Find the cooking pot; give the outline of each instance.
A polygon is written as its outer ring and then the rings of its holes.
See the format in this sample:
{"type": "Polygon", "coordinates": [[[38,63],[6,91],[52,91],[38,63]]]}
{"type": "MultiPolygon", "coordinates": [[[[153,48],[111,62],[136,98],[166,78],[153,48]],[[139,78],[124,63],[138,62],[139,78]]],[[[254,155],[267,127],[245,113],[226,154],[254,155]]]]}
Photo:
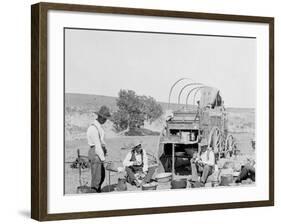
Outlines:
{"type": "Polygon", "coordinates": [[[155,176],[156,181],[162,183],[169,182],[171,180],[172,174],[173,173],[168,173],[169,172],[165,173],[160,173],[155,176]]]}
{"type": "Polygon", "coordinates": [[[92,189],[88,186],[86,185],[82,185],[84,186],[79,186],[77,187],[77,191],[78,195],[80,193],[92,193],[92,189]]]}
{"type": "Polygon", "coordinates": [[[223,174],[225,175],[221,175],[221,179],[220,186],[228,186],[232,183],[234,182],[233,175],[231,174],[223,174]]]}
{"type": "Polygon", "coordinates": [[[116,187],[116,191],[127,191],[127,185],[126,178],[118,178],[118,182],[116,187]]]}
{"type": "Polygon", "coordinates": [[[171,183],[171,189],[182,189],[187,187],[187,180],[185,179],[174,179],[176,180],[172,180],[171,183]]]}
{"type": "Polygon", "coordinates": [[[156,190],[158,185],[157,183],[153,182],[145,184],[142,185],[142,190],[156,190]]]}

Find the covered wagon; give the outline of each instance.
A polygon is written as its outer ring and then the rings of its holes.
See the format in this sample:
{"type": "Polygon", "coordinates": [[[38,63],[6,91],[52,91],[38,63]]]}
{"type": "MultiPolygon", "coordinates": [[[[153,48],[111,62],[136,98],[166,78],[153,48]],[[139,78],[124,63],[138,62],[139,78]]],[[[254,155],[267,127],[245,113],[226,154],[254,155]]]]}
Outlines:
{"type": "Polygon", "coordinates": [[[160,161],[161,171],[166,172],[171,172],[178,175],[186,175],[190,173],[190,159],[192,158],[194,151],[200,153],[201,148],[200,144],[203,140],[208,142],[208,147],[212,147],[215,153],[217,159],[232,155],[234,146],[234,137],[228,133],[227,126],[227,115],[226,110],[223,104],[222,98],[218,89],[208,86],[200,85],[189,90],[185,105],[180,105],[179,109],[172,111],[172,115],[167,118],[165,126],[160,135],[160,138],[158,152],[158,157],[160,161]],[[198,100],[196,105],[192,105],[188,104],[188,99],[191,95],[191,92],[194,92],[193,97],[194,97],[193,102],[195,102],[195,97],[200,93],[200,100],[198,100]]]}

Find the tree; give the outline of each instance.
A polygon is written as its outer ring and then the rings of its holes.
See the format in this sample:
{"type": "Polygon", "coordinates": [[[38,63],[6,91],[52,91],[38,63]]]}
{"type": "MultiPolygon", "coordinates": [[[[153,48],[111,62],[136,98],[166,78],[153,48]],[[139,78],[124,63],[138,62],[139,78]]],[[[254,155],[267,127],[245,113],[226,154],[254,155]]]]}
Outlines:
{"type": "Polygon", "coordinates": [[[113,120],[114,126],[117,131],[121,131],[129,129],[129,132],[133,132],[134,130],[139,129],[144,125],[144,121],[148,121],[151,122],[155,120],[163,114],[162,108],[156,101],[154,98],[145,96],[138,96],[134,91],[130,90],[120,90],[118,96],[117,103],[118,109],[113,115],[113,120]]]}
{"type": "Polygon", "coordinates": [[[128,121],[129,119],[127,114],[119,110],[117,112],[113,113],[113,118],[114,128],[119,132],[127,129],[128,127],[128,121]]]}
{"type": "Polygon", "coordinates": [[[143,109],[145,116],[146,120],[150,122],[152,122],[156,120],[158,118],[163,114],[163,111],[161,105],[157,103],[155,99],[153,97],[141,96],[140,99],[142,101],[143,105],[143,109]]]}

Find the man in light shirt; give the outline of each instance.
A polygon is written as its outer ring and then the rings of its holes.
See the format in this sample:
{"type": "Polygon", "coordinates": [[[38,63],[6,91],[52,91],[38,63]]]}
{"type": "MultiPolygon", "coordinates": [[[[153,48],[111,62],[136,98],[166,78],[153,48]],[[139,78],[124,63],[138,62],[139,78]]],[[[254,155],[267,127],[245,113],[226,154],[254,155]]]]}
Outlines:
{"type": "Polygon", "coordinates": [[[141,183],[136,176],[136,174],[138,174],[143,178],[142,183],[146,183],[150,182],[150,180],[154,172],[154,170],[148,168],[148,159],[146,151],[142,148],[141,141],[137,139],[136,139],[133,144],[133,148],[132,149],[126,156],[123,162],[123,164],[127,173],[128,177],[128,182],[139,187],[140,187],[141,183]]]}
{"type": "Polygon", "coordinates": [[[208,147],[208,145],[207,141],[203,140],[200,144],[201,148],[201,152],[202,152],[200,156],[196,153],[195,152],[192,159],[191,159],[192,179],[194,181],[198,181],[198,172],[202,173],[200,180],[201,184],[205,184],[208,178],[212,173],[215,165],[215,155],[211,147],[208,147]]]}
{"type": "Polygon", "coordinates": [[[101,186],[105,178],[105,170],[103,162],[105,161],[106,149],[104,139],[104,131],[101,125],[105,123],[107,119],[111,117],[108,107],[104,106],[102,106],[98,112],[95,113],[98,115],[97,119],[92,122],[87,131],[87,138],[90,149],[89,148],[88,156],[91,169],[91,188],[93,193],[101,192],[101,186]]]}

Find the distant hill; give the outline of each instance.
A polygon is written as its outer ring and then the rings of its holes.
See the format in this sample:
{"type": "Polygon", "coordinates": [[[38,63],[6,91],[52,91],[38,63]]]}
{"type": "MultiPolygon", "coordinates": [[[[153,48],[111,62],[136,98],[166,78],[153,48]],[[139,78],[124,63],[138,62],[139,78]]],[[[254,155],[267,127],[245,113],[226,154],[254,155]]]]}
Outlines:
{"type": "MultiPolygon", "coordinates": [[[[68,107],[93,107],[93,109],[96,109],[103,105],[107,105],[112,111],[116,111],[118,109],[116,103],[116,101],[117,97],[98,95],[83,94],[71,93],[66,93],[65,96],[65,106],[68,107]]],[[[173,104],[170,104],[170,109],[175,110],[185,106],[184,105],[180,105],[171,103],[173,104]]],[[[168,108],[168,103],[162,102],[158,102],[162,107],[165,112],[168,108]]]]}
{"type": "MultiPolygon", "coordinates": [[[[103,105],[106,105],[111,108],[112,111],[116,111],[118,109],[116,103],[116,101],[117,97],[110,96],[96,95],[84,94],[70,93],[66,93],[65,96],[65,106],[68,107],[84,107],[96,109],[103,105]]],[[[231,107],[227,108],[228,113],[229,112],[239,113],[240,112],[254,113],[255,112],[253,108],[234,108],[231,107]]],[[[172,110],[176,110],[181,108],[186,106],[182,104],[178,105],[180,104],[171,103],[169,108],[172,110]]],[[[162,108],[165,112],[168,108],[168,103],[164,102],[158,102],[162,107],[162,108]]],[[[194,107],[193,105],[189,105],[189,107],[194,107]]]]}
{"type": "Polygon", "coordinates": [[[97,107],[99,107],[103,105],[107,105],[109,107],[113,110],[117,109],[116,102],[116,97],[107,96],[97,95],[80,94],[72,93],[66,93],[65,96],[65,105],[66,107],[70,106],[77,107],[88,107],[92,106],[96,108],[97,107]]]}
{"type": "MultiPolygon", "coordinates": [[[[69,93],[65,93],[65,134],[66,140],[71,141],[75,139],[84,139],[86,130],[90,123],[96,116],[94,112],[98,110],[102,105],[107,105],[112,111],[116,111],[117,109],[116,101],[117,97],[96,95],[81,94],[69,93]]],[[[227,108],[228,118],[228,130],[231,132],[243,132],[254,133],[255,127],[255,110],[247,108],[227,108]]],[[[151,132],[158,132],[162,130],[165,124],[165,118],[170,112],[168,109],[168,103],[162,102],[157,102],[162,106],[164,113],[160,118],[155,121],[151,123],[145,121],[144,130],[151,132]]],[[[119,135],[113,127],[113,123],[109,121],[103,126],[107,134],[107,137],[115,137],[119,135]]],[[[170,104],[169,110],[176,110],[184,107],[184,105],[170,104]]],[[[189,105],[189,107],[194,107],[193,105],[189,105]]]]}

